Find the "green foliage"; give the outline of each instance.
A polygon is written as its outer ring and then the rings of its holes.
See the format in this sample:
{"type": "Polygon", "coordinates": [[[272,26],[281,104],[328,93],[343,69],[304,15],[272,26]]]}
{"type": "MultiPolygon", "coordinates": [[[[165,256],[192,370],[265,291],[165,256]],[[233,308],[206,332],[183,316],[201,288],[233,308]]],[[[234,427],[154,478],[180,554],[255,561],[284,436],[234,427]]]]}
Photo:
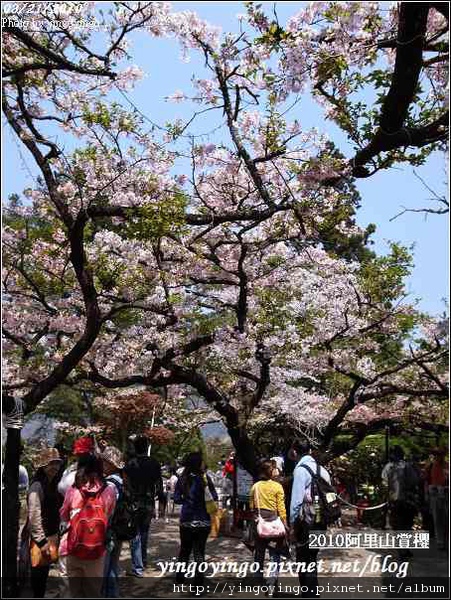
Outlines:
{"type": "Polygon", "coordinates": [[[413,263],[412,256],[407,248],[398,243],[390,243],[390,252],[388,255],[379,257],[373,256],[372,259],[363,263],[359,271],[358,277],[363,288],[373,301],[383,303],[388,309],[393,302],[403,295],[404,291],[404,280],[410,274],[413,263]]]}
{"type": "Polygon", "coordinates": [[[332,56],[325,54],[320,61],[316,68],[316,76],[318,80],[322,82],[327,80],[333,77],[340,77],[343,72],[349,66],[343,56],[332,56]]]}
{"type": "Polygon", "coordinates": [[[110,255],[100,254],[96,258],[95,267],[95,282],[99,289],[103,289],[109,291],[113,289],[117,284],[118,279],[122,273],[126,272],[126,265],[118,259],[114,259],[110,255]]]}
{"type": "Polygon", "coordinates": [[[82,114],[83,122],[88,125],[96,124],[101,125],[106,128],[110,128],[111,124],[111,117],[110,112],[107,105],[100,102],[97,102],[94,108],[94,110],[90,110],[87,106],[84,109],[82,114]]]}
{"type": "MultiPolygon", "coordinates": [[[[345,481],[354,482],[358,485],[369,484],[379,487],[381,486],[381,472],[386,461],[385,452],[385,434],[369,435],[354,449],[336,459],[331,463],[331,467],[340,480],[345,481]]],[[[346,441],[347,436],[337,436],[336,443],[340,443],[340,438],[345,438],[341,441],[346,441]]]]}
{"type": "Polygon", "coordinates": [[[42,414],[50,418],[79,425],[87,425],[90,420],[89,397],[82,392],[66,385],[61,385],[46,398],[31,415],[35,413],[42,414]]]}
{"type": "Polygon", "coordinates": [[[218,468],[218,464],[223,460],[226,460],[228,456],[233,449],[233,447],[229,439],[227,439],[216,437],[209,437],[206,444],[206,452],[205,457],[208,468],[215,472],[218,468]]]}
{"type": "Polygon", "coordinates": [[[176,190],[169,195],[145,204],[138,209],[137,216],[129,219],[126,224],[118,229],[125,232],[125,236],[143,241],[156,240],[171,233],[180,233],[184,224],[186,207],[188,203],[188,197],[182,192],[176,190]]]}
{"type": "Polygon", "coordinates": [[[188,433],[182,432],[176,433],[175,437],[172,443],[163,446],[153,445],[152,448],[152,454],[160,463],[174,466],[178,463],[183,460],[184,456],[190,452],[201,451],[205,458],[207,455],[207,447],[200,431],[197,427],[196,429],[188,433]]]}
{"type": "Polygon", "coordinates": [[[283,329],[289,321],[291,316],[291,312],[287,305],[288,299],[285,290],[275,288],[267,288],[257,289],[255,293],[259,301],[260,307],[257,318],[259,329],[267,335],[279,328],[283,329]]]}
{"type": "Polygon", "coordinates": [[[104,130],[114,130],[126,133],[134,131],[139,123],[139,119],[137,114],[126,110],[117,103],[113,102],[109,104],[98,101],[93,106],[85,105],[82,112],[82,119],[85,124],[89,126],[97,125],[101,126],[104,130]]]}
{"type": "Polygon", "coordinates": [[[166,122],[165,127],[167,134],[171,137],[172,141],[177,140],[183,133],[186,127],[182,121],[178,120],[174,122],[166,122]]]}
{"type": "MultiPolygon", "coordinates": [[[[370,485],[374,486],[381,492],[382,485],[381,474],[383,468],[387,461],[386,448],[386,432],[367,436],[357,447],[335,459],[331,463],[331,467],[336,475],[343,481],[356,482],[359,486],[370,485]]],[[[421,461],[428,459],[432,450],[442,442],[447,442],[442,437],[418,431],[417,435],[411,433],[403,435],[389,436],[389,450],[397,445],[402,447],[408,460],[421,461]]],[[[340,440],[345,444],[350,437],[346,435],[337,435],[333,442],[339,444],[340,440]]]]}

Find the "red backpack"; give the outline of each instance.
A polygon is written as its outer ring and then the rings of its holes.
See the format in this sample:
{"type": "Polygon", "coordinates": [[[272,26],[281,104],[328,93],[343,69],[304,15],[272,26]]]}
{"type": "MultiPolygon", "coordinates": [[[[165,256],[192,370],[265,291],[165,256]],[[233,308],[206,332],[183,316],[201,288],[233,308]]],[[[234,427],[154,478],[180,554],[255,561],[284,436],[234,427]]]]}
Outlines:
{"type": "Polygon", "coordinates": [[[108,525],[108,521],[101,496],[106,486],[104,486],[98,493],[91,495],[84,495],[84,503],[79,512],[74,515],[70,522],[70,526],[68,536],[68,554],[72,555],[84,560],[92,560],[102,557],[105,551],[106,535],[108,525]]]}

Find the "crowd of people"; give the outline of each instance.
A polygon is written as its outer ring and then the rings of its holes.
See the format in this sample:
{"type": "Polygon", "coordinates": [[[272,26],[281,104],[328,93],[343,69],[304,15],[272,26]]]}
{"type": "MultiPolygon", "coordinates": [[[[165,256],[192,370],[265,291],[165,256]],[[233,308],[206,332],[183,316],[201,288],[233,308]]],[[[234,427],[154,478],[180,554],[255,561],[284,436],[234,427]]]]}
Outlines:
{"type": "MultiPolygon", "coordinates": [[[[260,565],[259,576],[263,578],[265,553],[268,549],[271,571],[266,583],[274,585],[277,579],[281,557],[289,556],[299,562],[311,565],[310,571],[299,572],[300,585],[309,588],[309,592],[314,598],[318,583],[316,566],[318,549],[310,548],[308,535],[312,529],[323,530],[331,524],[341,526],[340,512],[333,503],[329,505],[321,498],[321,486],[316,482],[322,482],[323,490],[336,491],[336,498],[340,503],[344,488],[339,486],[333,487],[330,474],[312,455],[312,448],[307,440],[293,442],[287,456],[295,465],[292,477],[284,477],[283,460],[278,456],[260,463],[259,480],[251,489],[251,508],[257,509],[257,517],[272,522],[281,520],[280,532],[271,537],[264,528],[258,529],[258,520],[253,532],[254,560],[260,565]],[[295,557],[290,556],[290,542],[294,542],[295,557]]],[[[421,515],[420,526],[435,538],[438,551],[447,551],[449,542],[448,516],[449,512],[449,468],[446,458],[447,451],[443,448],[434,448],[429,459],[421,464],[407,460],[402,447],[395,445],[391,451],[389,460],[382,470],[381,476],[386,502],[382,504],[388,514],[390,527],[396,531],[410,531],[413,527],[415,517],[421,515]]],[[[399,559],[408,559],[413,555],[409,549],[398,548],[399,559]]]]}
{"type": "Polygon", "coordinates": [[[44,597],[51,565],[56,563],[59,572],[62,597],[119,597],[120,557],[124,543],[129,542],[131,567],[127,574],[141,579],[149,564],[148,553],[150,525],[153,518],[169,520],[169,514],[174,514],[175,504],[180,504],[180,562],[188,562],[191,553],[198,562],[205,556],[205,547],[211,525],[211,513],[216,511],[218,499],[225,506],[229,506],[232,493],[231,479],[233,454],[220,465],[216,473],[207,471],[201,453],[190,453],[180,468],[170,467],[164,477],[160,463],[148,454],[149,442],[145,436],[135,436],[131,445],[130,455],[126,461],[121,451],[102,440],[98,444],[91,436],[75,440],[69,457],[62,445],[41,449],[35,462],[36,470],[29,486],[27,470],[21,465],[20,474],[20,491],[27,494],[26,522],[21,531],[20,572],[22,580],[29,577],[34,597],[44,597]]]}
{"type": "MultiPolygon", "coordinates": [[[[44,597],[51,564],[58,566],[63,597],[119,597],[120,558],[124,543],[129,543],[131,567],[127,574],[141,579],[149,563],[149,536],[151,519],[168,519],[176,504],[181,506],[179,517],[180,545],[178,563],[186,567],[191,560],[198,566],[205,561],[206,542],[211,531],[212,519],[220,506],[228,508],[233,491],[233,477],[236,466],[234,452],[220,463],[216,472],[209,471],[200,452],[191,452],[179,468],[173,466],[163,472],[160,463],[149,454],[149,443],[145,436],[136,436],[127,461],[120,450],[104,441],[97,443],[90,437],[82,437],[73,444],[71,457],[66,456],[63,446],[42,449],[35,463],[36,469],[27,492],[27,519],[21,533],[21,562],[26,563],[34,597],[44,597]]],[[[330,473],[314,459],[309,441],[298,440],[293,442],[286,456],[295,466],[292,474],[284,473],[284,458],[277,456],[259,462],[258,476],[250,489],[249,506],[253,516],[246,545],[251,548],[259,568],[256,576],[263,583],[266,553],[269,553],[271,569],[267,583],[275,584],[283,556],[312,566],[299,572],[300,584],[314,590],[318,584],[316,568],[318,550],[309,547],[309,534],[312,529],[319,530],[339,521],[340,516],[338,496],[332,486],[330,473]],[[295,557],[291,556],[291,548],[295,548],[295,557]]],[[[391,527],[398,530],[410,530],[422,500],[428,499],[438,548],[447,548],[448,470],[445,451],[437,450],[433,458],[421,472],[405,459],[402,449],[398,445],[392,449],[391,458],[381,473],[387,490],[391,527]]],[[[195,567],[190,582],[201,586],[205,574],[195,567]]],[[[180,568],[175,576],[178,583],[185,581],[186,568],[180,568]]],[[[22,471],[21,488],[28,484],[22,471]]],[[[21,574],[28,572],[22,564],[21,574]]]]}
{"type": "MultiPolygon", "coordinates": [[[[430,531],[436,539],[437,548],[441,551],[445,551],[448,547],[449,481],[449,469],[444,448],[437,448],[433,450],[431,459],[422,463],[407,460],[404,451],[400,445],[392,448],[390,459],[382,471],[382,480],[387,488],[390,525],[394,530],[407,531],[412,528],[415,518],[420,512],[423,528],[430,531]]],[[[410,552],[405,551],[404,556],[409,558],[410,552]]]]}

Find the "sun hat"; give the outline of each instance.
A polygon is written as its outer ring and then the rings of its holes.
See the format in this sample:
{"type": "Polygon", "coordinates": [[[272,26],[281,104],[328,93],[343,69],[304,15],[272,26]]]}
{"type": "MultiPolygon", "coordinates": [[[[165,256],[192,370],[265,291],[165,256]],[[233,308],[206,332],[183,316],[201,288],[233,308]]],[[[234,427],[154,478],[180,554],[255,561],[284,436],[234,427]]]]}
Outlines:
{"type": "Polygon", "coordinates": [[[86,436],[78,439],[74,441],[73,448],[73,454],[76,455],[88,454],[94,452],[94,443],[92,438],[86,436]]]}
{"type": "Polygon", "coordinates": [[[47,466],[53,462],[62,462],[58,449],[48,447],[41,449],[35,463],[36,469],[41,468],[47,466]]]}
{"type": "Polygon", "coordinates": [[[101,459],[110,463],[118,469],[123,469],[125,465],[123,458],[122,452],[117,448],[113,446],[107,446],[100,455],[101,459]]]}
{"type": "Polygon", "coordinates": [[[276,466],[279,471],[283,471],[284,467],[284,458],[280,456],[275,456],[270,458],[270,460],[275,462],[276,464],[276,466]]]}

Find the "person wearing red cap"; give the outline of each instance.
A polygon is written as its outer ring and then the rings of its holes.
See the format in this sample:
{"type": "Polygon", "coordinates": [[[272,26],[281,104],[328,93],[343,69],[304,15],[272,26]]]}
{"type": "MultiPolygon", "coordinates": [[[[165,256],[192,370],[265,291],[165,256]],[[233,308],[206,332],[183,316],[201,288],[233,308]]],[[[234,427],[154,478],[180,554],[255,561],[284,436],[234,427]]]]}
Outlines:
{"type": "Polygon", "coordinates": [[[60,511],[60,516],[62,520],[69,523],[67,546],[67,569],[69,581],[70,598],[95,598],[102,597],[101,591],[103,580],[106,549],[106,533],[109,521],[114,511],[116,503],[116,490],[104,480],[102,460],[94,454],[89,454],[81,466],[77,470],[74,485],[69,488],[65,496],[63,505],[60,511]]]}
{"type": "Polygon", "coordinates": [[[59,483],[58,488],[59,493],[64,497],[67,491],[67,489],[73,485],[75,480],[75,476],[80,460],[83,462],[83,457],[89,456],[89,455],[94,453],[94,442],[92,438],[85,436],[74,441],[72,453],[76,459],[76,461],[70,465],[64,472],[59,483]]]}
{"type": "MultiPolygon", "coordinates": [[[[64,498],[68,489],[74,485],[77,469],[85,464],[90,456],[94,454],[95,448],[93,438],[85,436],[75,440],[72,449],[72,453],[76,460],[66,468],[62,475],[58,485],[58,493],[64,498]]],[[[60,573],[62,590],[61,591],[61,597],[66,597],[68,592],[69,586],[67,571],[67,531],[68,525],[64,520],[61,524],[61,529],[62,535],[59,547],[59,556],[58,565],[60,573]]]]}

